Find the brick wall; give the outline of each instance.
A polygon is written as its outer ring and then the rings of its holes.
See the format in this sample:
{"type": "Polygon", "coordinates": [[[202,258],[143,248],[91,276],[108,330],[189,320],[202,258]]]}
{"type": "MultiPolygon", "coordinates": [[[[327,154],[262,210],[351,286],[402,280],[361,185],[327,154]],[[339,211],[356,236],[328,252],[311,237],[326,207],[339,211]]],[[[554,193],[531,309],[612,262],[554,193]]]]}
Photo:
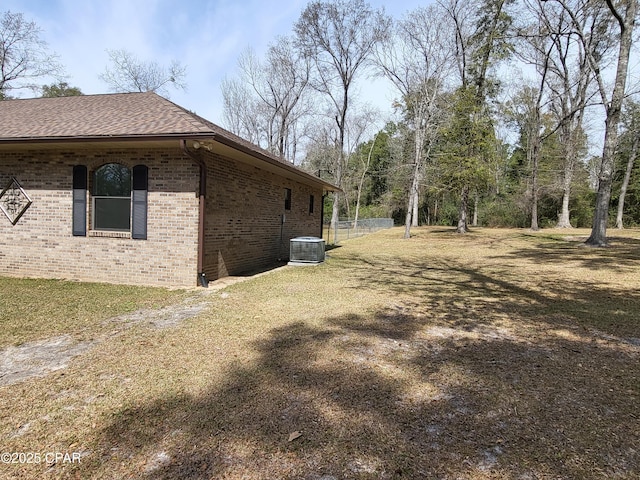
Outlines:
{"type": "MultiPolygon", "coordinates": [[[[80,145],[70,149],[0,150],[0,191],[14,176],[34,202],[14,227],[0,212],[0,276],[59,278],[118,283],[173,286],[195,286],[197,282],[198,187],[199,167],[178,148],[135,149],[131,148],[90,148],[80,145]],[[133,240],[128,233],[104,233],[91,230],[91,194],[87,201],[88,232],[86,237],[73,237],[72,232],[72,174],[74,165],[86,165],[89,173],[89,193],[92,186],[92,174],[99,166],[113,162],[132,167],[141,163],[149,168],[147,240],[133,240]]],[[[274,265],[278,260],[288,260],[289,240],[297,236],[320,235],[322,190],[260,168],[200,150],[206,160],[208,173],[207,186],[204,271],[210,280],[229,275],[237,275],[274,265]],[[285,210],[285,189],[291,189],[291,210],[285,210]],[[310,195],[314,195],[314,212],[309,212],[310,195]]]]}
{"type": "Polygon", "coordinates": [[[0,149],[0,189],[4,188],[11,177],[15,177],[34,202],[14,227],[0,211],[0,275],[27,277],[62,278],[132,284],[187,286],[196,286],[198,210],[198,167],[177,148],[136,150],[132,149],[85,149],[76,147],[72,150],[49,149],[9,152],[0,149]],[[130,167],[143,163],[149,168],[148,211],[148,240],[133,240],[127,233],[99,233],[91,230],[91,202],[89,194],[87,204],[89,229],[86,237],[73,237],[72,232],[72,174],[74,165],[86,165],[89,172],[89,193],[91,189],[92,172],[101,165],[113,162],[130,167]]]}
{"type": "Polygon", "coordinates": [[[321,218],[322,190],[253,166],[207,153],[207,189],[205,247],[205,261],[204,270],[210,280],[228,275],[236,275],[270,266],[279,260],[289,260],[289,239],[300,236],[318,236],[321,232],[321,218]],[[288,187],[291,191],[291,210],[285,210],[285,191],[288,187]],[[309,198],[314,195],[314,212],[309,213],[309,198]],[[286,218],[283,224],[282,215],[286,218]]]}

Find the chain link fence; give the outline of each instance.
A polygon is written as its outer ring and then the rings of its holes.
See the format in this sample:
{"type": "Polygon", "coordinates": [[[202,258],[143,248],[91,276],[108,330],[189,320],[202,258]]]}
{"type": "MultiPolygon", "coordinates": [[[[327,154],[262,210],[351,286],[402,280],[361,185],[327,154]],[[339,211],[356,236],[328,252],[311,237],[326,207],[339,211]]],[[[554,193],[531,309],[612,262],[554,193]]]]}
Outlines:
{"type": "Polygon", "coordinates": [[[338,243],[341,241],[362,236],[371,233],[384,229],[393,228],[394,222],[392,218],[378,218],[358,219],[357,223],[353,220],[342,220],[338,222],[337,229],[335,232],[331,227],[330,219],[325,219],[324,238],[328,244],[338,243]]]}

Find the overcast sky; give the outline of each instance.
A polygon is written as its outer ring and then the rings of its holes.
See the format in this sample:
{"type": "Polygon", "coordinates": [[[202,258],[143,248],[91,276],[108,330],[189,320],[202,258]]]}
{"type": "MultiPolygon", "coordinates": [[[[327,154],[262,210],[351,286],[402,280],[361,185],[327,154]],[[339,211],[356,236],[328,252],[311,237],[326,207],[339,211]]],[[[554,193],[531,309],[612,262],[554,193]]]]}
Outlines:
{"type": "MultiPolygon", "coordinates": [[[[108,93],[108,86],[98,78],[108,64],[107,49],[126,49],[142,60],[168,65],[175,59],[187,68],[187,92],[172,91],[170,95],[172,101],[216,123],[222,123],[221,81],[224,76],[234,74],[239,54],[249,46],[261,54],[267,45],[279,35],[286,35],[292,33],[293,25],[308,2],[303,0],[25,0],[3,0],[1,10],[23,13],[27,20],[35,21],[43,31],[42,37],[49,45],[50,50],[58,54],[68,76],[68,83],[86,94],[108,93]]],[[[376,8],[384,5],[387,13],[398,18],[417,7],[426,5],[430,0],[398,0],[391,2],[380,0],[368,0],[376,8]]],[[[388,109],[392,95],[389,91],[377,92],[370,88],[366,93],[373,105],[388,109]]],[[[30,92],[22,92],[20,96],[32,96],[30,92]]]]}

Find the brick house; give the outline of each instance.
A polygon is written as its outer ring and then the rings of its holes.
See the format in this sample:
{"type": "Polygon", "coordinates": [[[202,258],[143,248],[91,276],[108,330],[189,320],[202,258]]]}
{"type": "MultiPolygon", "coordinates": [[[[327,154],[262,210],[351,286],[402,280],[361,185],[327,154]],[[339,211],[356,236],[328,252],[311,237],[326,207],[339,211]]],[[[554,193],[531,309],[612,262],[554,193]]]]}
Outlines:
{"type": "Polygon", "coordinates": [[[337,188],[153,93],[133,93],[0,101],[0,276],[59,278],[145,285],[189,286],[262,268],[288,258],[289,238],[300,236],[321,236],[323,194],[337,188]]]}

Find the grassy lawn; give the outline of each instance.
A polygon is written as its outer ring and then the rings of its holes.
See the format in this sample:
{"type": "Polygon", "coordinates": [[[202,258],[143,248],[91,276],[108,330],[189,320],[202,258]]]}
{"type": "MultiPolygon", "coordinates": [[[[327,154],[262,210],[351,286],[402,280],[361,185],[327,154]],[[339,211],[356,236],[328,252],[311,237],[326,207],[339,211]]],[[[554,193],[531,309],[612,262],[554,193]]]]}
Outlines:
{"type": "Polygon", "coordinates": [[[182,291],[170,291],[163,289],[74,282],[54,280],[19,279],[0,277],[0,327],[2,328],[0,338],[0,349],[10,346],[58,335],[71,334],[78,340],[85,340],[105,332],[109,325],[100,321],[114,316],[144,308],[157,308],[174,302],[186,293],[182,291]]]}
{"type": "Polygon", "coordinates": [[[342,243],[323,266],[283,269],[207,294],[205,311],[168,328],[153,328],[144,321],[115,329],[106,318],[137,308],[160,307],[195,294],[152,289],[134,290],[60,282],[0,280],[0,345],[13,345],[50,335],[83,333],[78,341],[92,339],[93,346],[68,363],[68,367],[42,377],[0,387],[0,452],[77,453],[76,463],[0,464],[0,478],[299,479],[636,479],[640,473],[640,230],[611,231],[612,247],[594,250],[580,245],[588,231],[475,230],[464,237],[442,228],[420,228],[410,240],[401,240],[402,229],[392,229],[342,243]],[[17,315],[32,333],[18,334],[17,315]],[[92,288],[102,289],[97,305],[92,288]]]}

